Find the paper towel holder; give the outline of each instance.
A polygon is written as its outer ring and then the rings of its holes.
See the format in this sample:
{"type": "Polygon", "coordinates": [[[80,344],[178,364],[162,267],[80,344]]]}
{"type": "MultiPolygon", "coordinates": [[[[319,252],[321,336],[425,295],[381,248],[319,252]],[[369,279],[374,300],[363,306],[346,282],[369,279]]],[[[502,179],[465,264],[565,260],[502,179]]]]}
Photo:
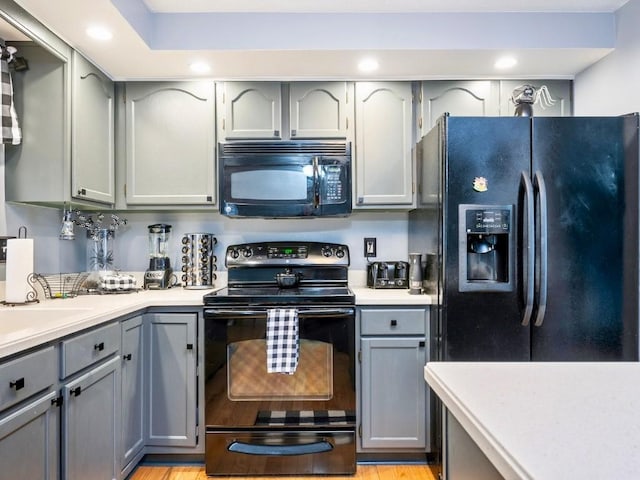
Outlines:
{"type": "MultiPolygon", "coordinates": [[[[34,274],[30,273],[26,280],[30,288],[30,290],[26,293],[24,302],[9,302],[5,300],[2,301],[1,304],[7,306],[15,306],[26,305],[34,303],[39,303],[39,299],[37,297],[37,292],[35,288],[35,281],[34,274]]],[[[21,226],[18,230],[18,239],[27,239],[27,230],[26,226],[21,226]]]]}

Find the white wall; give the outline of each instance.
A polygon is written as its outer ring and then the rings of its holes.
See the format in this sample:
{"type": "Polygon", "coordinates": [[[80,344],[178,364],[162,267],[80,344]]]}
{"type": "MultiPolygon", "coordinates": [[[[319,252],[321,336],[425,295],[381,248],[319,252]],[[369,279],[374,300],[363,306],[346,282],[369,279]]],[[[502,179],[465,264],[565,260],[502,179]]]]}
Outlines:
{"type": "MultiPolygon", "coordinates": [[[[224,269],[224,253],[228,245],[245,242],[271,240],[296,240],[323,241],[347,244],[350,248],[352,269],[363,270],[367,267],[363,254],[363,237],[377,237],[377,260],[408,260],[408,214],[404,212],[356,212],[347,218],[293,219],[278,220],[248,219],[230,219],[214,212],[206,213],[143,213],[127,212],[119,215],[127,220],[127,225],[116,232],[114,243],[114,261],[116,268],[126,271],[144,271],[148,266],[148,224],[165,223],[172,225],[172,265],[179,265],[179,247],[182,234],[193,232],[206,232],[215,234],[218,244],[214,252],[218,259],[218,269],[224,269]]],[[[76,239],[72,241],[59,240],[62,212],[56,209],[8,204],[7,209],[8,233],[14,236],[21,225],[27,226],[28,236],[35,239],[35,270],[39,273],[49,273],[83,271],[87,269],[86,260],[87,242],[83,228],[75,227],[76,239]]]]}
{"type": "Polygon", "coordinates": [[[631,0],[616,12],[617,36],[615,50],[603,59],[576,76],[574,83],[574,114],[578,116],[609,115],[617,115],[640,111],[640,0],[631,0]]]}

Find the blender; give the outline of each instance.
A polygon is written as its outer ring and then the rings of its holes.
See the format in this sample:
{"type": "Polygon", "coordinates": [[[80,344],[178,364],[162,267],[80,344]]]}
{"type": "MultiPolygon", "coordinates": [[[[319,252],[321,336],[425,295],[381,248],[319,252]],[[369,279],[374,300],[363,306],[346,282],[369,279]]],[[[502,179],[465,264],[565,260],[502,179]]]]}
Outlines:
{"type": "Polygon", "coordinates": [[[170,265],[170,261],[168,253],[171,225],[163,224],[148,225],[149,233],[149,267],[144,276],[144,289],[165,289],[170,287],[171,279],[173,271],[170,265]]]}

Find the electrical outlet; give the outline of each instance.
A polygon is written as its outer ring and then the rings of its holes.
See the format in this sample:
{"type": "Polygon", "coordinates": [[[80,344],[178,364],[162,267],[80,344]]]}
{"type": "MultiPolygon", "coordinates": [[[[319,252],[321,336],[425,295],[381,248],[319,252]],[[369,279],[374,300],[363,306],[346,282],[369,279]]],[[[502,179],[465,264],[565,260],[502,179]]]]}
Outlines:
{"type": "Polygon", "coordinates": [[[376,247],[376,238],[374,237],[365,237],[364,240],[364,254],[365,258],[376,257],[377,253],[376,252],[377,248],[376,247]]]}
{"type": "Polygon", "coordinates": [[[16,238],[12,236],[3,236],[1,237],[0,238],[0,263],[5,263],[6,261],[7,240],[11,238],[16,238]]]}

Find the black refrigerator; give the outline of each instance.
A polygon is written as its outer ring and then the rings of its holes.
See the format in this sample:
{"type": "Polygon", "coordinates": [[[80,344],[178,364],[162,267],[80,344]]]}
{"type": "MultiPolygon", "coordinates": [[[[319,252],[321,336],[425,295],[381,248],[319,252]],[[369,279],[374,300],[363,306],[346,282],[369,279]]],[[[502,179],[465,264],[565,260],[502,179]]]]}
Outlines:
{"type": "Polygon", "coordinates": [[[409,213],[409,250],[436,255],[435,271],[440,299],[433,316],[434,360],[453,361],[637,361],[639,309],[638,114],[615,117],[453,117],[445,114],[417,145],[416,156],[420,181],[418,209],[409,213]]]}

